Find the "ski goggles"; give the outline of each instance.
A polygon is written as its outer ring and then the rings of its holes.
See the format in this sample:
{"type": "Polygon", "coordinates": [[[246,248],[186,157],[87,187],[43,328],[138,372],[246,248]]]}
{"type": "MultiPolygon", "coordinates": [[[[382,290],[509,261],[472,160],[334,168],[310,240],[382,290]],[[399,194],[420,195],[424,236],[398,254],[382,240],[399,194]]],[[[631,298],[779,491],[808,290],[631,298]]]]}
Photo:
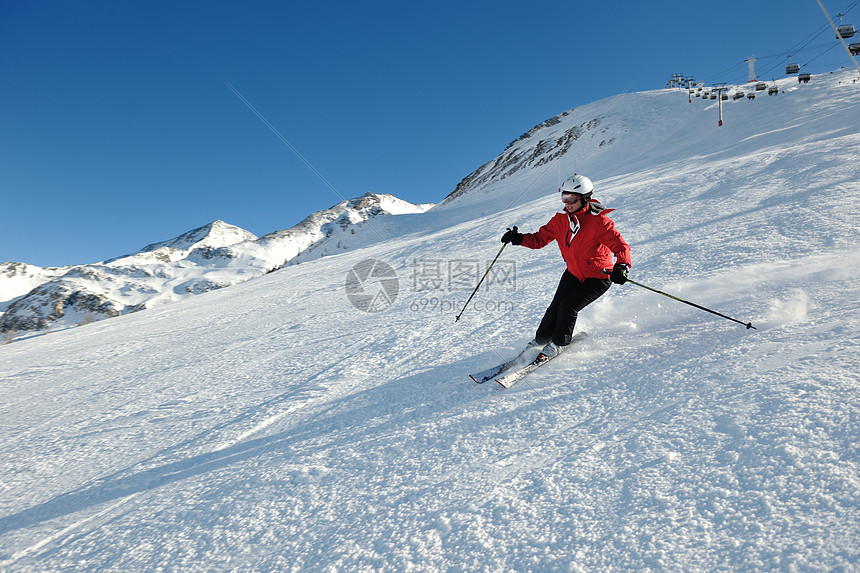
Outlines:
{"type": "Polygon", "coordinates": [[[564,203],[573,204],[580,200],[581,200],[582,196],[576,193],[562,192],[561,198],[564,203]]]}

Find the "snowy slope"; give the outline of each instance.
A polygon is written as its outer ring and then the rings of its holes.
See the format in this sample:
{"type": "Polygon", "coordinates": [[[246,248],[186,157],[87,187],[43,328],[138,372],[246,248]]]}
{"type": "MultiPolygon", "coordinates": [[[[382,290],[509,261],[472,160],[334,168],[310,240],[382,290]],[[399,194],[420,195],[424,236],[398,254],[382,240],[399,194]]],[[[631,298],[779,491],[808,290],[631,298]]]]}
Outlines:
{"type": "Polygon", "coordinates": [[[555,167],[548,163],[482,182],[426,213],[381,218],[356,230],[353,248],[174,304],[0,347],[3,392],[0,399],[0,571],[172,570],[193,571],[560,571],[850,571],[860,566],[860,384],[858,380],[860,259],[856,236],[859,197],[860,91],[840,72],[771,98],[730,103],[721,129],[711,105],[665,89],[622,97],[569,112],[573,126],[596,117],[617,134],[613,145],[589,145],[580,137],[557,161],[596,177],[597,193],[633,247],[633,278],[754,323],[753,331],[632,286],[616,287],[581,315],[579,327],[590,332],[590,339],[510,390],[472,384],[465,374],[508,356],[529,339],[564,267],[556,249],[505,249],[495,272],[458,323],[452,319],[469,293],[467,283],[499,250],[498,236],[511,223],[532,231],[558,208],[555,167]],[[390,265],[398,291],[380,263],[362,287],[395,295],[392,306],[373,313],[357,310],[354,280],[368,258],[390,265]]]}

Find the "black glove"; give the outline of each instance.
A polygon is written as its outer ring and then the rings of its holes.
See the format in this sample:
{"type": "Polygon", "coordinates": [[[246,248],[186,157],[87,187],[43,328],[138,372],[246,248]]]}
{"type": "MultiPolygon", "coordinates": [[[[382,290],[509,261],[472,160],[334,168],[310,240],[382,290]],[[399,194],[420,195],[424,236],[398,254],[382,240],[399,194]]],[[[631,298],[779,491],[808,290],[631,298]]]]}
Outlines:
{"type": "Polygon", "coordinates": [[[621,263],[615,263],[615,264],[610,274],[610,280],[614,283],[619,285],[623,284],[628,281],[627,275],[628,269],[628,265],[621,263]]]}
{"type": "Polygon", "coordinates": [[[512,228],[508,228],[501,238],[501,243],[512,243],[515,245],[521,245],[524,235],[518,231],[517,225],[512,228]]]}

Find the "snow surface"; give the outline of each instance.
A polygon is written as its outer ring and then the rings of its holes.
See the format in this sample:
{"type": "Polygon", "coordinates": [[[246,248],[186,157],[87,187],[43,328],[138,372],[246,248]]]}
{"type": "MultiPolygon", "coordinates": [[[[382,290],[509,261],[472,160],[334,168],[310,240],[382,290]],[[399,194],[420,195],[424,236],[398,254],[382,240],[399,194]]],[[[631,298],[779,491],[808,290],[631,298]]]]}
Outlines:
{"type": "Polygon", "coordinates": [[[475,177],[462,194],[423,214],[379,218],[350,235],[351,249],[166,306],[0,347],[0,468],[0,571],[714,571],[856,571],[860,566],[860,323],[860,249],[855,236],[860,213],[860,87],[849,72],[836,72],[801,86],[787,79],[779,96],[726,103],[724,127],[717,128],[715,105],[669,89],[628,95],[578,108],[505,151],[539,152],[514,173],[475,177]],[[600,198],[633,248],[631,278],[750,322],[759,330],[751,330],[631,285],[617,286],[581,314],[579,325],[590,338],[510,390],[472,383],[466,375],[510,356],[530,338],[564,267],[553,244],[539,252],[509,247],[459,323],[454,321],[472,278],[498,251],[505,226],[534,230],[558,209],[557,177],[575,170],[594,176],[600,198]],[[380,312],[361,312],[349,300],[350,285],[394,295],[385,273],[366,274],[368,258],[386,263],[397,275],[396,299],[380,312]],[[579,137],[557,161],[535,166],[550,135],[597,117],[606,133],[579,137]]]}

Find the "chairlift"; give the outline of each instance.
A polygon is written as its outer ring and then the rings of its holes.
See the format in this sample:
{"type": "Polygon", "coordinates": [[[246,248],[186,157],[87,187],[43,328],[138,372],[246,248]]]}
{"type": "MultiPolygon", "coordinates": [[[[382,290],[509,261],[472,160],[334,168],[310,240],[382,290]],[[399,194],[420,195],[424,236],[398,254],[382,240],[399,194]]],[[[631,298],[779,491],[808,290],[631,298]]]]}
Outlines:
{"type": "Polygon", "coordinates": [[[843,24],[842,19],[845,14],[841,13],[837,15],[839,20],[839,24],[836,28],[836,39],[845,39],[853,37],[857,33],[853,25],[843,24]]]}
{"type": "Polygon", "coordinates": [[[755,90],[758,91],[763,91],[768,88],[767,87],[766,83],[762,82],[758,82],[755,86],[755,90]]]}
{"type": "Polygon", "coordinates": [[[851,54],[857,56],[855,55],[860,55],[860,42],[854,42],[850,44],[849,43],[848,47],[851,54]]]}
{"type": "Polygon", "coordinates": [[[790,63],[786,66],[785,71],[786,75],[790,75],[794,74],[799,73],[800,69],[800,65],[796,63],[790,63]]]}
{"type": "Polygon", "coordinates": [[[846,25],[844,26],[840,26],[837,28],[837,32],[836,39],[841,39],[839,38],[845,39],[853,37],[857,33],[853,25],[846,25]]]}
{"type": "Polygon", "coordinates": [[[774,95],[778,95],[779,91],[778,87],[776,85],[772,86],[768,89],[768,96],[774,95]]]}
{"type": "Polygon", "coordinates": [[[756,97],[755,93],[752,92],[748,94],[747,97],[748,100],[754,100],[756,97]]]}
{"type": "Polygon", "coordinates": [[[716,100],[717,99],[717,95],[716,93],[712,93],[710,96],[711,101],[712,100],[716,100]]]}
{"type": "Polygon", "coordinates": [[[726,101],[730,98],[729,97],[727,93],[722,93],[721,95],[721,99],[722,101],[726,101]]]}
{"type": "Polygon", "coordinates": [[[737,101],[739,99],[743,98],[745,94],[742,90],[738,90],[740,91],[735,92],[733,96],[732,97],[733,101],[737,101]]]}
{"type": "Polygon", "coordinates": [[[811,79],[811,74],[805,72],[798,75],[798,83],[808,83],[811,79]]]}
{"type": "Polygon", "coordinates": [[[685,78],[684,78],[683,74],[676,74],[671,75],[667,83],[667,87],[678,87],[683,86],[685,78]]]}

